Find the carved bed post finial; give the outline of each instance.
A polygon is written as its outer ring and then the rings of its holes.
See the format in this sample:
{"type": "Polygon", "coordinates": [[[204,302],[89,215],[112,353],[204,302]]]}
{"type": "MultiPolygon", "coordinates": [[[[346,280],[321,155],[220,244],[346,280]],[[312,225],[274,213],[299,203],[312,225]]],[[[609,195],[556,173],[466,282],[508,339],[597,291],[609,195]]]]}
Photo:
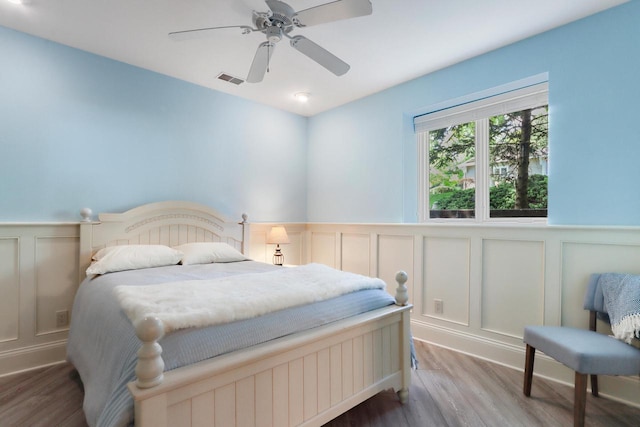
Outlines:
{"type": "Polygon", "coordinates": [[[136,385],[140,388],[149,388],[160,384],[163,380],[164,362],[161,356],[162,349],[158,342],[164,334],[164,328],[161,320],[155,317],[146,317],[136,325],[136,334],[143,344],[137,353],[138,357],[138,361],[135,369],[136,377],[136,385]]]}
{"type": "Polygon", "coordinates": [[[92,215],[93,213],[91,209],[86,207],[80,210],[80,215],[82,219],[82,222],[91,222],[92,220],[92,215]]]}
{"type": "Polygon", "coordinates": [[[396,304],[402,306],[407,305],[408,301],[408,293],[407,288],[405,284],[408,279],[407,273],[403,271],[398,271],[396,274],[395,279],[399,286],[396,289],[396,294],[395,296],[396,304]]]}

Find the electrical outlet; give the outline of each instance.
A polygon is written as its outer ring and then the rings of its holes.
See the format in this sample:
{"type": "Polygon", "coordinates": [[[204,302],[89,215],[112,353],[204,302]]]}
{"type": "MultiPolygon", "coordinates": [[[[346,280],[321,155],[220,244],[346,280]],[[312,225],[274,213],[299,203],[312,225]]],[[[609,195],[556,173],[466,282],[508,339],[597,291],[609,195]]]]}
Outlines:
{"type": "Polygon", "coordinates": [[[434,306],[435,314],[443,314],[443,300],[439,299],[434,299],[434,306]]]}
{"type": "Polygon", "coordinates": [[[69,314],[68,310],[59,310],[61,311],[56,311],[55,316],[56,314],[56,327],[60,328],[68,326],[69,322],[69,314]]]}

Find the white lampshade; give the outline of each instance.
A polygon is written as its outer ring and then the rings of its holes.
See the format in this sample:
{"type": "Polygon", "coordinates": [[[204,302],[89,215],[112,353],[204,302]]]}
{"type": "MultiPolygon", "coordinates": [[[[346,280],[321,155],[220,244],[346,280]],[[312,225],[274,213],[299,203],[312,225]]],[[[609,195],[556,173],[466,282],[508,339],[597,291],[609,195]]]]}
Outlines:
{"type": "Polygon", "coordinates": [[[281,226],[273,226],[269,232],[267,238],[267,244],[286,244],[290,243],[285,227],[281,226]]]}

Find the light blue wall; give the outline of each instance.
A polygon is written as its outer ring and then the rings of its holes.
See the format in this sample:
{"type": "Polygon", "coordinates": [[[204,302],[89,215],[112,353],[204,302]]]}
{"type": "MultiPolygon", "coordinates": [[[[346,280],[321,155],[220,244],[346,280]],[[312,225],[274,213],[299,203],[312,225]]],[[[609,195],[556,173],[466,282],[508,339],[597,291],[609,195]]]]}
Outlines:
{"type": "Polygon", "coordinates": [[[306,217],[306,160],[307,118],[285,112],[0,27],[0,221],[75,221],[82,206],[90,207],[96,212],[119,212],[143,203],[165,200],[189,200],[210,205],[231,217],[247,211],[253,221],[304,221],[306,217]]]}
{"type": "Polygon", "coordinates": [[[546,72],[550,82],[550,157],[549,222],[555,224],[640,225],[640,142],[636,133],[637,107],[640,97],[640,1],[633,2],[456,65],[308,119],[26,35],[0,27],[0,221],[42,221],[77,220],[79,208],[88,206],[97,211],[121,211],[142,203],[170,199],[191,200],[213,206],[232,216],[247,211],[254,221],[415,222],[417,209],[417,160],[411,118],[433,105],[546,72]]]}
{"type": "MultiPolygon", "coordinates": [[[[417,160],[415,141],[411,125],[414,114],[427,111],[429,106],[547,72],[550,86],[550,156],[549,223],[581,225],[640,225],[640,138],[638,133],[640,94],[640,1],[633,1],[624,5],[467,61],[313,117],[309,121],[308,219],[312,222],[415,222],[417,209],[417,160]]],[[[429,55],[429,46],[416,46],[417,54],[429,55]]]]}

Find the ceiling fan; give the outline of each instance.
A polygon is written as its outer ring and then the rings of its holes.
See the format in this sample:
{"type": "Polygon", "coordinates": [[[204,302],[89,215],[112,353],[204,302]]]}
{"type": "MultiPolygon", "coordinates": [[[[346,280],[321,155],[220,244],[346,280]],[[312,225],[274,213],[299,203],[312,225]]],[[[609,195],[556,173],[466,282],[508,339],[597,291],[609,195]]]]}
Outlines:
{"type": "Polygon", "coordinates": [[[288,38],[292,47],[316,62],[337,76],[345,74],[350,68],[348,64],[322,47],[305,37],[300,35],[293,36],[289,34],[295,29],[372,14],[372,6],[370,0],[339,0],[302,10],[297,12],[285,2],[277,0],[264,0],[270,10],[266,12],[253,11],[253,27],[241,25],[214,27],[172,32],[168,36],[175,41],[207,36],[214,30],[233,28],[240,28],[243,34],[249,34],[253,32],[262,32],[268,40],[259,45],[256,52],[246,80],[251,83],[261,82],[268,69],[270,60],[276,45],[283,37],[288,38]]]}

